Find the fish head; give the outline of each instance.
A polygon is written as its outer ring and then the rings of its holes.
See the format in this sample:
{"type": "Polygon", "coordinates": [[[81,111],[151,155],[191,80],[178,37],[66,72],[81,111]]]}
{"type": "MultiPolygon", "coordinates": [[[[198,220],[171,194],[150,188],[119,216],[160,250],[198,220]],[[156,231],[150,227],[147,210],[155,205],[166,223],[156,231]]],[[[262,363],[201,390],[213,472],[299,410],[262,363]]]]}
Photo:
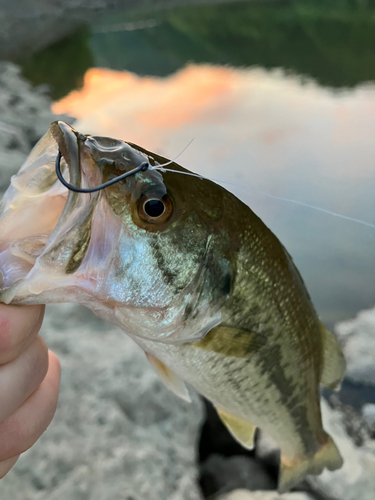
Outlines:
{"type": "MultiPolygon", "coordinates": [[[[173,343],[199,339],[222,320],[222,306],[229,296],[234,277],[234,266],[232,261],[233,241],[228,222],[234,218],[226,209],[229,193],[214,183],[196,177],[155,169],[168,160],[124,141],[81,134],[60,120],[52,124],[48,132],[36,146],[4,195],[0,217],[0,301],[15,304],[32,304],[56,302],[76,302],[86,305],[102,318],[120,326],[130,334],[173,343]],[[111,180],[147,162],[151,168],[136,173],[102,190],[92,193],[78,193],[67,189],[56,177],[55,162],[58,151],[62,154],[61,171],[73,186],[88,189],[111,180]]],[[[181,173],[190,173],[173,162],[172,169],[181,173]]]]}

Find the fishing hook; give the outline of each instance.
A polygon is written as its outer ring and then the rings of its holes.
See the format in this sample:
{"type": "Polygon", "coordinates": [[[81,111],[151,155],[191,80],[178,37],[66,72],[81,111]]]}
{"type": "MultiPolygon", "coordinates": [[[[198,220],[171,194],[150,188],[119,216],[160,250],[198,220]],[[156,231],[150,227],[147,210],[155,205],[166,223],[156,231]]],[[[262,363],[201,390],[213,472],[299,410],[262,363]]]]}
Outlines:
{"type": "Polygon", "coordinates": [[[121,175],[107,182],[95,187],[91,188],[78,188],[68,183],[64,178],[61,172],[60,164],[62,155],[59,150],[56,159],[55,166],[56,174],[61,183],[67,188],[72,191],[79,193],[91,193],[96,192],[112,185],[138,172],[143,172],[147,171],[150,167],[149,162],[143,162],[137,167],[132,170],[121,175]]]}

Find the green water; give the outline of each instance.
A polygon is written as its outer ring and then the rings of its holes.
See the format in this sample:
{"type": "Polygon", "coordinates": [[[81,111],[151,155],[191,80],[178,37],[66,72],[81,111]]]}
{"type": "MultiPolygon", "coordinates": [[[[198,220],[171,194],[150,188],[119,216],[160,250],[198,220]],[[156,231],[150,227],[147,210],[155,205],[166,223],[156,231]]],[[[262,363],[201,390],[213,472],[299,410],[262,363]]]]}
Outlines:
{"type": "Polygon", "coordinates": [[[51,83],[53,90],[53,97],[58,98],[80,85],[84,73],[89,67],[96,66],[132,71],[138,74],[165,76],[185,66],[187,62],[222,64],[239,67],[259,66],[267,69],[281,68],[290,73],[315,79],[320,85],[336,88],[353,87],[363,82],[375,80],[375,1],[320,0],[310,1],[297,0],[293,2],[232,2],[228,4],[203,5],[163,10],[117,13],[106,16],[89,29],[81,29],[69,37],[49,47],[23,63],[25,76],[36,83],[51,83]],[[132,30],[131,24],[146,20],[154,22],[154,27],[132,30]]]}

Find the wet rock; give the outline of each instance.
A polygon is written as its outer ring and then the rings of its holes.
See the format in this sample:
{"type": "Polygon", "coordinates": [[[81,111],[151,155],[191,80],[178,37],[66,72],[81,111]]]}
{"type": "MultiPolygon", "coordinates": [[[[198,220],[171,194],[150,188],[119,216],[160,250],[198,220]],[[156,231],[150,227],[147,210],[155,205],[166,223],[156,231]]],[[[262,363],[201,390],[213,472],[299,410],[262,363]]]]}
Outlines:
{"type": "Polygon", "coordinates": [[[48,306],[42,333],[49,347],[58,354],[62,365],[61,393],[55,418],[46,433],[28,452],[21,456],[15,467],[0,483],[0,500],[161,500],[202,500],[199,488],[196,451],[203,413],[200,399],[193,393],[193,405],[181,401],[164,387],[149,365],[142,351],[121,330],[101,321],[85,308],[70,305],[48,306]]]}
{"type": "Polygon", "coordinates": [[[264,468],[253,458],[242,455],[228,458],[217,454],[212,454],[201,467],[201,486],[206,497],[210,498],[214,494],[220,492],[220,493],[230,491],[239,488],[244,488],[248,490],[270,490],[275,489],[276,483],[268,474],[264,468]]]}
{"type": "Polygon", "coordinates": [[[258,429],[257,434],[255,452],[255,456],[258,460],[267,464],[275,469],[279,469],[280,455],[280,450],[275,440],[270,436],[264,432],[258,429]]]}
{"type": "MultiPolygon", "coordinates": [[[[20,69],[13,64],[0,61],[0,187],[0,194],[9,186],[10,177],[18,171],[30,150],[40,138],[48,129],[52,121],[60,118],[52,113],[50,107],[51,102],[44,87],[34,88],[20,75],[20,69]]],[[[64,120],[73,123],[74,119],[63,116],[64,120]]]]}
{"type": "Polygon", "coordinates": [[[363,406],[362,411],[363,420],[367,426],[370,433],[371,437],[375,438],[375,404],[367,404],[363,406]]]}
{"type": "Polygon", "coordinates": [[[375,308],[369,310],[361,311],[355,319],[337,324],[335,330],[342,343],[347,364],[346,378],[354,383],[375,386],[375,308]]]}
{"type": "Polygon", "coordinates": [[[253,492],[248,491],[244,489],[238,489],[228,494],[218,497],[217,500],[313,500],[315,498],[306,493],[298,492],[289,493],[280,495],[276,492],[259,491],[253,492]]]}
{"type": "Polygon", "coordinates": [[[344,420],[344,416],[340,411],[331,409],[324,399],[321,403],[324,428],[331,436],[334,440],[340,451],[344,460],[344,464],[342,468],[333,472],[325,470],[320,476],[308,476],[307,481],[311,488],[318,493],[324,498],[331,498],[339,500],[373,500],[375,489],[375,443],[372,441],[365,441],[362,446],[357,447],[349,437],[346,432],[344,420]]]}

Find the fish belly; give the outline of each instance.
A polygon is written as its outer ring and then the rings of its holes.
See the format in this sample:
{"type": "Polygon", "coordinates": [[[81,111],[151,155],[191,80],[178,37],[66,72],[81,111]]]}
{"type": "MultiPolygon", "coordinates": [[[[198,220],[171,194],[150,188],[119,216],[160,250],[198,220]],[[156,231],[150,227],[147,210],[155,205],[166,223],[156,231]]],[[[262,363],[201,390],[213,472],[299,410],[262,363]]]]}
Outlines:
{"type": "Polygon", "coordinates": [[[295,377],[295,384],[291,393],[279,386],[272,371],[261,370],[259,361],[254,355],[253,359],[230,357],[196,348],[190,345],[175,346],[145,341],[140,341],[141,347],[155,356],[182,379],[190,384],[201,394],[211,401],[216,407],[242,419],[263,430],[273,437],[282,449],[282,453],[292,458],[315,453],[319,446],[319,437],[324,435],[321,423],[319,399],[317,390],[295,377]]]}

